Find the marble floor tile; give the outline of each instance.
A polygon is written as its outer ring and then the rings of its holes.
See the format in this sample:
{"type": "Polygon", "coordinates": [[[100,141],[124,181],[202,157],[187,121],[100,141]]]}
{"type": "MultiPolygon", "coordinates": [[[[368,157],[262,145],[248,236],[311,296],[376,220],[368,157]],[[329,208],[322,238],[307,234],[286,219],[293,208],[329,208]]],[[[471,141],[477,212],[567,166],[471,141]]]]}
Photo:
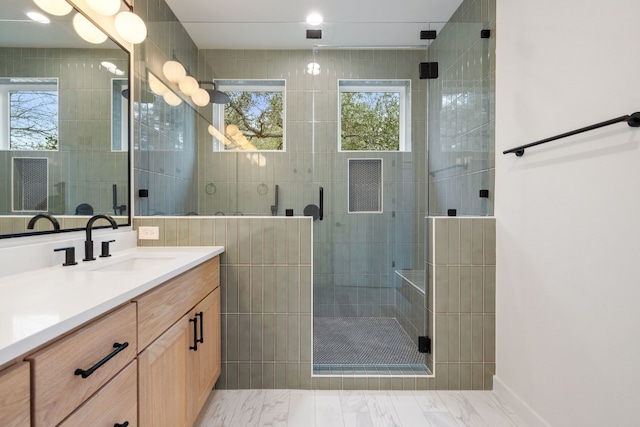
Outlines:
{"type": "Polygon", "coordinates": [[[457,420],[461,427],[494,427],[487,424],[476,410],[460,391],[437,391],[438,394],[445,404],[453,417],[457,420]]]}
{"type": "Polygon", "coordinates": [[[492,391],[365,391],[287,390],[222,390],[212,392],[194,427],[386,427],[526,427],[525,423],[492,391]]]}

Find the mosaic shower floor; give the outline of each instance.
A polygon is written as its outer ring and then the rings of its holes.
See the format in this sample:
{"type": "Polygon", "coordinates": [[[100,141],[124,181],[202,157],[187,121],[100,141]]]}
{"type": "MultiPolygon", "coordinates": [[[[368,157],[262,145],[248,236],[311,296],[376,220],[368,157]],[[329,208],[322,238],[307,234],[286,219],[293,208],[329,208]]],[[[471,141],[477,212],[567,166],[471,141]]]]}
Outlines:
{"type": "Polygon", "coordinates": [[[429,375],[429,371],[424,363],[425,355],[418,352],[417,346],[400,325],[394,318],[379,318],[319,317],[314,319],[314,347],[313,351],[314,375],[429,375]]]}

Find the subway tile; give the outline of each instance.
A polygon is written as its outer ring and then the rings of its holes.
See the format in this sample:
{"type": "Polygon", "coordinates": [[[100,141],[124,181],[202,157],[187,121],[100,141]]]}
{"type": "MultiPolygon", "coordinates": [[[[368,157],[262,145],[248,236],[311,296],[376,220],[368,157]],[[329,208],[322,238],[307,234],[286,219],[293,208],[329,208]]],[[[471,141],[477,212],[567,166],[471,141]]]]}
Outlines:
{"type": "Polygon", "coordinates": [[[472,326],[472,362],[484,362],[484,316],[481,314],[474,314],[471,316],[472,326]]]}
{"type": "Polygon", "coordinates": [[[238,389],[244,389],[246,390],[251,389],[251,371],[249,363],[238,363],[238,389]]]}
{"type": "Polygon", "coordinates": [[[270,265],[275,263],[275,229],[274,224],[275,220],[269,219],[262,219],[262,262],[266,265],[270,265]]]}
{"type": "Polygon", "coordinates": [[[264,294],[263,271],[263,266],[252,266],[250,269],[250,283],[251,305],[251,313],[260,313],[264,312],[263,305],[264,294]]]}
{"type": "Polygon", "coordinates": [[[263,269],[263,311],[266,313],[271,313],[275,312],[277,294],[276,293],[276,267],[267,265],[263,269]]]}
{"type": "Polygon", "coordinates": [[[456,265],[460,264],[460,219],[447,219],[448,225],[448,265],[456,265]]]}
{"type": "Polygon", "coordinates": [[[460,221],[460,265],[472,265],[472,220],[467,218],[460,221]]]}
{"type": "Polygon", "coordinates": [[[288,266],[287,269],[287,302],[288,300],[287,311],[290,313],[296,313],[300,311],[300,292],[299,285],[300,287],[299,266],[288,266]]]}
{"type": "Polygon", "coordinates": [[[484,265],[496,265],[496,224],[494,218],[489,218],[484,220],[484,265]]]}
{"type": "Polygon", "coordinates": [[[250,219],[250,263],[253,265],[259,265],[263,264],[263,236],[262,219],[250,219]]]}
{"type": "Polygon", "coordinates": [[[471,259],[472,265],[484,265],[484,219],[471,219],[472,227],[471,234],[472,232],[471,253],[471,259]]]}
{"type": "Polygon", "coordinates": [[[251,316],[248,314],[238,314],[238,361],[247,361],[251,360],[251,316]]]}
{"type": "Polygon", "coordinates": [[[472,310],[472,275],[470,266],[460,266],[460,305],[459,309],[461,313],[470,313],[472,310]]]}
{"type": "Polygon", "coordinates": [[[262,317],[263,332],[262,343],[262,357],[264,361],[269,362],[273,362],[275,359],[276,335],[276,319],[275,315],[271,314],[264,314],[262,317]]]}
{"type": "Polygon", "coordinates": [[[495,332],[496,328],[495,321],[495,314],[486,314],[484,317],[484,362],[495,362],[495,332]]]}
{"type": "Polygon", "coordinates": [[[251,313],[251,304],[252,300],[251,295],[251,267],[245,266],[240,266],[238,269],[238,311],[241,313],[251,313]]]}
{"type": "Polygon", "coordinates": [[[442,218],[434,219],[434,249],[435,265],[445,265],[448,261],[448,256],[449,252],[448,245],[448,222],[442,218]]]}
{"type": "Polygon", "coordinates": [[[275,363],[275,389],[282,389],[287,388],[286,373],[286,363],[275,363]]]}
{"type": "Polygon", "coordinates": [[[276,312],[281,313],[286,313],[288,308],[287,294],[288,288],[288,267],[284,266],[277,266],[275,271],[276,275],[275,286],[275,297],[276,295],[275,306],[276,312]]]}
{"type": "Polygon", "coordinates": [[[250,389],[263,389],[263,365],[260,363],[250,363],[250,389]]]}
{"type": "Polygon", "coordinates": [[[471,269],[471,283],[472,313],[484,313],[484,267],[474,266],[471,269]]]}
{"type": "Polygon", "coordinates": [[[448,303],[447,312],[452,313],[460,313],[460,267],[456,266],[449,266],[448,269],[448,297],[447,295],[448,303]]]}
{"type": "Polygon", "coordinates": [[[275,363],[262,363],[262,384],[264,389],[268,390],[275,389],[275,363]]]}
{"type": "Polygon", "coordinates": [[[230,222],[233,221],[237,222],[238,250],[238,264],[251,264],[252,258],[251,231],[251,220],[241,219],[239,220],[230,220],[230,222]]]}
{"type": "Polygon", "coordinates": [[[298,362],[300,359],[299,349],[300,339],[300,327],[299,323],[300,319],[298,314],[289,314],[287,317],[287,362],[298,362]]]}
{"type": "Polygon", "coordinates": [[[250,329],[251,327],[250,339],[251,355],[250,359],[254,362],[258,362],[263,360],[263,314],[253,314],[250,316],[251,320],[250,329]]]}
{"type": "Polygon", "coordinates": [[[448,355],[447,362],[459,362],[460,358],[460,314],[448,314],[447,318],[448,346],[448,355]]]}
{"type": "Polygon", "coordinates": [[[278,362],[283,362],[287,360],[287,348],[288,328],[287,330],[288,322],[287,315],[281,314],[277,314],[275,319],[276,323],[275,334],[275,360],[278,362]]]}

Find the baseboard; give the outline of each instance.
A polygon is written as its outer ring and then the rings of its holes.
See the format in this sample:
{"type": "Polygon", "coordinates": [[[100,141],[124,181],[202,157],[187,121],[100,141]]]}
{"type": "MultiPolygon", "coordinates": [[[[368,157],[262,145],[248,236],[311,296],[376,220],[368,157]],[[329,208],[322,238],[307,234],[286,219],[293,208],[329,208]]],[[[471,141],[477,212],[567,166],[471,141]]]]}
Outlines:
{"type": "Polygon", "coordinates": [[[527,425],[529,427],[553,427],[549,423],[544,420],[539,414],[524,401],[498,378],[498,376],[494,375],[493,380],[493,391],[508,404],[527,425]]]}

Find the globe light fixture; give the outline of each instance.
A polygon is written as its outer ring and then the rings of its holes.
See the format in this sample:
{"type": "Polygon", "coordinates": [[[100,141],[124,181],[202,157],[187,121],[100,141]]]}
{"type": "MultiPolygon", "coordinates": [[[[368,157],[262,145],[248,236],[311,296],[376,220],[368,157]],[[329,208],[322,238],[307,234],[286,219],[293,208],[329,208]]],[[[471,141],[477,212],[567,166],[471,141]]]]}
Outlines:
{"type": "Polygon", "coordinates": [[[48,13],[55,16],[64,16],[68,14],[72,11],[73,7],[68,3],[64,0],[34,0],[35,3],[39,8],[48,13]]]}
{"type": "Polygon", "coordinates": [[[120,36],[125,40],[133,44],[138,44],[144,41],[147,36],[147,29],[143,20],[138,16],[132,12],[128,11],[119,12],[115,19],[115,27],[120,36]]]}
{"type": "Polygon", "coordinates": [[[192,101],[198,106],[203,107],[209,104],[210,100],[210,96],[208,92],[204,89],[200,88],[198,88],[192,96],[192,101]]]}
{"type": "Polygon", "coordinates": [[[94,44],[98,44],[102,43],[107,40],[107,35],[103,32],[85,17],[81,13],[76,13],[72,20],[73,26],[78,35],[83,39],[88,42],[94,44]]]}
{"type": "Polygon", "coordinates": [[[166,103],[172,106],[177,106],[181,104],[182,103],[182,99],[176,95],[176,94],[170,91],[169,91],[162,96],[166,103]]]}
{"type": "Polygon", "coordinates": [[[185,76],[178,84],[181,92],[188,96],[192,96],[198,89],[199,85],[197,81],[194,77],[190,76],[185,76]]]}
{"type": "Polygon", "coordinates": [[[167,61],[163,66],[163,72],[168,81],[174,83],[178,83],[183,80],[186,76],[186,71],[184,67],[179,62],[175,61],[167,61]]]}
{"type": "Polygon", "coordinates": [[[121,0],[85,0],[87,5],[93,10],[98,13],[104,16],[112,16],[116,14],[120,10],[121,4],[121,0]]]}

